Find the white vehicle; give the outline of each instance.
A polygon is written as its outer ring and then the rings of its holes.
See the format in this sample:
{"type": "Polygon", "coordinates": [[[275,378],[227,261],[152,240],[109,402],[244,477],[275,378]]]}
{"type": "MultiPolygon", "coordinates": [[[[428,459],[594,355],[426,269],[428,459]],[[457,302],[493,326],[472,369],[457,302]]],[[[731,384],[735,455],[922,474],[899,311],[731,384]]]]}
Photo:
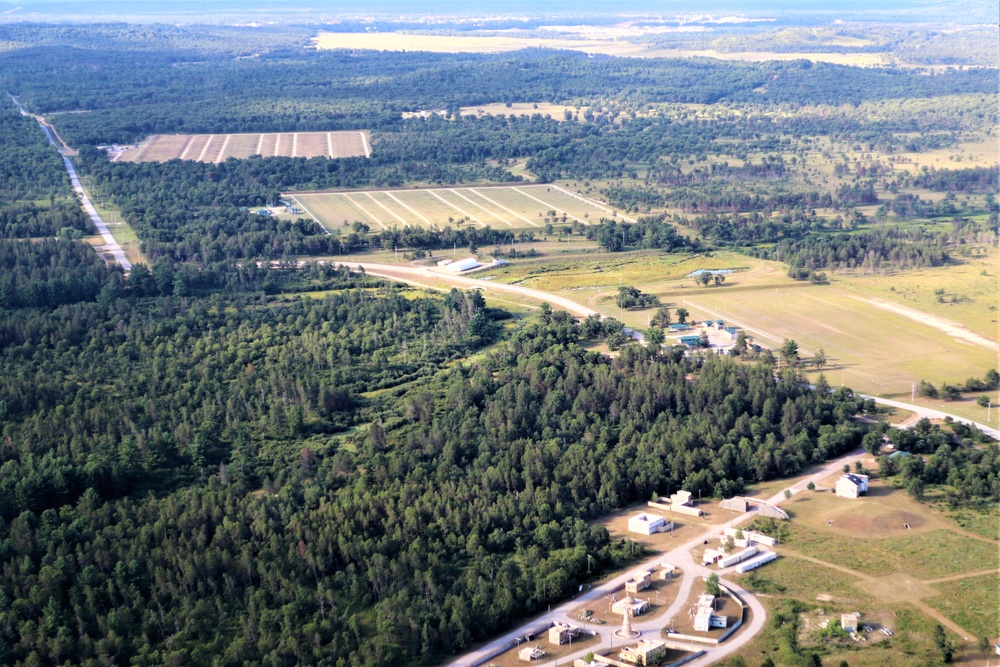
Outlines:
{"type": "Polygon", "coordinates": [[[886,628],[881,628],[881,632],[886,636],[889,637],[893,636],[894,633],[890,630],[886,628]]]}

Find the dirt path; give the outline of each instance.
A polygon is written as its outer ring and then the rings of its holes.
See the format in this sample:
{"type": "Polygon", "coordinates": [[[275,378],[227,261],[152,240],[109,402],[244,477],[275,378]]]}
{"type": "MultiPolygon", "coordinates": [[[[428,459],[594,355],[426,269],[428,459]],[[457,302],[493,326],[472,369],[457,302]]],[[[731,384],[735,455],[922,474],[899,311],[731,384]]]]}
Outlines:
{"type": "Polygon", "coordinates": [[[989,568],[987,569],[962,573],[934,579],[926,580],[922,583],[931,584],[943,583],[967,578],[971,578],[993,574],[1000,575],[1000,568],[989,568]]]}
{"type": "Polygon", "coordinates": [[[881,299],[869,299],[855,296],[854,298],[880,308],[903,316],[914,321],[933,327],[944,332],[956,340],[977,345],[995,352],[999,349],[997,343],[973,332],[961,325],[946,319],[881,299]]]}
{"type": "MultiPolygon", "coordinates": [[[[951,630],[967,641],[974,635],[956,624],[937,610],[927,605],[915,597],[908,597],[904,603],[912,605],[925,615],[933,619],[945,627],[951,630]]],[[[871,590],[870,584],[877,578],[854,570],[805,555],[783,546],[781,554],[803,560],[848,574],[855,577],[868,586],[860,586],[865,590],[871,590]]],[[[989,570],[970,573],[962,573],[939,579],[920,581],[921,584],[928,584],[997,572],[997,570],[989,570]]]]}

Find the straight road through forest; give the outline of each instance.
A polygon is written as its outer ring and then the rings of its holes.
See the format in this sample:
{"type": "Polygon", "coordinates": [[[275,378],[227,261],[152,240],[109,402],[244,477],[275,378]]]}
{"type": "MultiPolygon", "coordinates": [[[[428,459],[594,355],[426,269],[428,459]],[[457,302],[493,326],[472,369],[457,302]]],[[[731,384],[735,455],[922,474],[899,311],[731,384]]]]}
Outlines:
{"type": "MultiPolygon", "coordinates": [[[[51,145],[59,151],[70,178],[72,187],[79,197],[85,211],[105,242],[104,248],[109,252],[126,272],[130,271],[132,267],[131,263],[126,257],[121,247],[111,233],[108,227],[99,214],[83,188],[81,182],[69,157],[63,154],[51,128],[43,122],[41,118],[35,117],[51,145]]],[[[32,116],[20,104],[15,98],[8,94],[17,106],[22,116],[32,116]]]]}

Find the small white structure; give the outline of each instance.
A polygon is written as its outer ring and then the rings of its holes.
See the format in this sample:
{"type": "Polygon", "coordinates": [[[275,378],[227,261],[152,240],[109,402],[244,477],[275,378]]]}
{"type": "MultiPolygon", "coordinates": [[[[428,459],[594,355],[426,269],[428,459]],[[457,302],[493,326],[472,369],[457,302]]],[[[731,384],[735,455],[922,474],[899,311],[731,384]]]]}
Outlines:
{"type": "Polygon", "coordinates": [[[841,625],[844,630],[849,633],[853,633],[857,632],[859,619],[858,615],[853,613],[841,614],[841,625]]]}
{"type": "Polygon", "coordinates": [[[656,533],[670,531],[673,527],[673,522],[668,522],[662,517],[651,514],[643,513],[631,517],[628,521],[628,530],[631,532],[646,535],[652,535],[656,533]]]}
{"type": "Polygon", "coordinates": [[[755,544],[760,544],[772,547],[778,545],[778,540],[770,536],[758,532],[747,530],[743,530],[736,528],[725,528],[723,532],[724,536],[734,538],[736,544],[742,546],[738,537],[742,533],[743,539],[747,542],[747,546],[755,544]]]}
{"type": "Polygon", "coordinates": [[[725,557],[718,560],[718,566],[721,568],[726,568],[749,559],[757,554],[758,550],[756,547],[750,546],[734,554],[725,557]]]}
{"type": "Polygon", "coordinates": [[[695,614],[694,625],[694,630],[700,632],[707,632],[714,628],[725,628],[728,624],[728,617],[715,614],[715,610],[714,603],[715,597],[708,594],[704,594],[699,597],[695,614]]]}
{"type": "Polygon", "coordinates": [[[778,555],[774,552],[769,552],[747,561],[740,563],[736,568],[736,573],[744,573],[750,571],[768,563],[776,559],[778,555]]]}
{"type": "Polygon", "coordinates": [[[670,505],[690,505],[691,499],[691,492],[684,490],[680,490],[670,496],[670,505]]]}
{"type": "Polygon", "coordinates": [[[869,478],[865,475],[849,473],[840,477],[836,483],[835,490],[837,496],[848,498],[856,498],[867,494],[869,478]]]}
{"type": "Polygon", "coordinates": [[[449,265],[453,263],[455,261],[451,259],[444,259],[442,260],[437,262],[437,266],[440,267],[444,267],[449,265]]]}
{"type": "Polygon", "coordinates": [[[717,562],[726,555],[725,549],[706,549],[702,557],[703,565],[710,565],[717,562]]]}
{"type": "Polygon", "coordinates": [[[450,263],[444,267],[445,270],[452,273],[461,273],[480,267],[481,263],[473,257],[467,258],[450,263]]]}

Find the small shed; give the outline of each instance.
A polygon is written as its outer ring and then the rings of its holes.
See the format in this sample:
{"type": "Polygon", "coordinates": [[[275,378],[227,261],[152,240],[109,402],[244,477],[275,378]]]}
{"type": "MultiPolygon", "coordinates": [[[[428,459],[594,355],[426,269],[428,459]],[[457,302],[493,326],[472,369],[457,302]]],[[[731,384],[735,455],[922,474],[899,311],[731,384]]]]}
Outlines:
{"type": "Polygon", "coordinates": [[[528,662],[539,660],[544,657],[545,657],[546,653],[538,644],[533,647],[526,647],[518,651],[518,656],[521,661],[528,662]]]}
{"type": "Polygon", "coordinates": [[[846,632],[851,633],[857,632],[859,618],[857,614],[851,613],[841,614],[841,625],[846,632]]]}
{"type": "Polygon", "coordinates": [[[460,273],[480,267],[481,265],[479,261],[472,257],[467,258],[450,263],[445,268],[446,271],[454,273],[460,273]]]}

